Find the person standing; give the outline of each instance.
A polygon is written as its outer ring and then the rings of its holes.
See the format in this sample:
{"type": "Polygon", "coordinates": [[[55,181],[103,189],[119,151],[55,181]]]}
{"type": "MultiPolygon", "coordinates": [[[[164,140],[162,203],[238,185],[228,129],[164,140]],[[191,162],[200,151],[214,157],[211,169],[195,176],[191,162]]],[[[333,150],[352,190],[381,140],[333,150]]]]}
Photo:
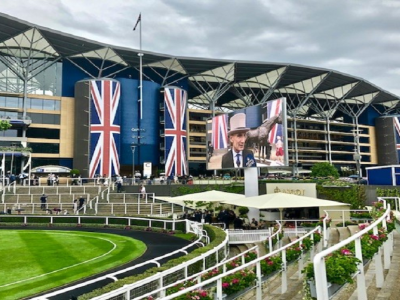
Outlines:
{"type": "Polygon", "coordinates": [[[117,193],[121,193],[122,189],[122,178],[120,177],[118,177],[116,181],[117,191],[117,193]]]}
{"type": "Polygon", "coordinates": [[[222,156],[221,167],[222,169],[231,168],[256,167],[256,161],[253,153],[250,149],[245,149],[246,137],[246,133],[251,129],[246,127],[246,115],[243,113],[238,113],[230,118],[230,130],[228,133],[228,135],[231,147],[230,151],[229,151],[222,156]]]}
{"type": "Polygon", "coordinates": [[[78,209],[78,200],[79,199],[75,198],[73,204],[73,213],[76,214],[78,209]]]}
{"type": "Polygon", "coordinates": [[[79,205],[78,210],[80,210],[82,208],[85,201],[86,200],[82,197],[84,196],[80,196],[79,201],[79,205]]]}
{"type": "Polygon", "coordinates": [[[283,148],[283,144],[281,136],[277,136],[277,141],[275,145],[276,149],[276,157],[278,161],[283,162],[284,151],[283,148]]]}
{"type": "Polygon", "coordinates": [[[140,188],[140,190],[141,198],[144,199],[146,195],[146,189],[143,184],[142,184],[140,188]]]}
{"type": "Polygon", "coordinates": [[[243,229],[243,220],[237,216],[234,220],[233,222],[234,228],[234,229],[239,230],[239,229],[243,229]]]}
{"type": "Polygon", "coordinates": [[[208,162],[210,162],[210,160],[213,154],[213,151],[214,149],[212,144],[211,141],[208,141],[208,162]]]}
{"type": "Polygon", "coordinates": [[[41,205],[41,209],[44,210],[46,209],[47,197],[45,194],[42,194],[41,198],[40,196],[41,205]]]}

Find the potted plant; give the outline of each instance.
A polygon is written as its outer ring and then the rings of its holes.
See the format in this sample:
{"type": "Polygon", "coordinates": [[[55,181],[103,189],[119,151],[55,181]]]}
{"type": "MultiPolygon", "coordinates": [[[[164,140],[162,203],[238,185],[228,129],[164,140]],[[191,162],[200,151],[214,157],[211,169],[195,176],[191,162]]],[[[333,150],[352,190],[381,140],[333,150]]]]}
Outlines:
{"type": "Polygon", "coordinates": [[[241,270],[231,275],[224,277],[222,283],[222,287],[223,291],[226,295],[230,295],[241,292],[245,291],[245,290],[253,285],[255,281],[256,277],[255,273],[251,270],[241,270]]]}
{"type": "MultiPolygon", "coordinates": [[[[340,287],[346,283],[353,283],[353,277],[358,269],[358,265],[361,261],[353,255],[353,252],[346,248],[334,252],[330,255],[325,258],[325,263],[327,279],[328,283],[328,293],[331,295],[335,293],[340,287]]],[[[316,297],[314,264],[310,262],[302,271],[305,275],[305,279],[308,283],[308,287],[312,297],[316,297]]]]}
{"type": "Polygon", "coordinates": [[[261,269],[263,276],[268,276],[282,268],[282,260],[280,256],[278,255],[274,256],[268,257],[260,262],[261,268],[261,269]]]}

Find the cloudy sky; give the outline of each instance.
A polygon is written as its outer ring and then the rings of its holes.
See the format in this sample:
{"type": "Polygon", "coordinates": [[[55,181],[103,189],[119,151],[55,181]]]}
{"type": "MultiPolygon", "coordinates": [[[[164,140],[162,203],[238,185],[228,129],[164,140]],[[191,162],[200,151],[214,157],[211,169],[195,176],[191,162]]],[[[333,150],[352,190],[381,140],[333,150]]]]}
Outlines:
{"type": "Polygon", "coordinates": [[[396,0],[111,0],[2,0],[0,8],[1,12],[36,24],[79,36],[110,44],[139,49],[139,32],[132,29],[140,12],[142,13],[142,45],[144,50],[181,56],[291,63],[332,69],[360,77],[395,94],[400,96],[400,2],[396,0]]]}

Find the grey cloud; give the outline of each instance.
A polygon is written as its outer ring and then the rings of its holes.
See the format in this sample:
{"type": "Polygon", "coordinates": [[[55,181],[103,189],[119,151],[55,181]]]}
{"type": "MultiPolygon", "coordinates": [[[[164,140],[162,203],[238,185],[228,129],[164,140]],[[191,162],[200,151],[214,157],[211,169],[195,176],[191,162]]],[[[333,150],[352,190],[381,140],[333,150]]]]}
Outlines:
{"type": "Polygon", "coordinates": [[[216,1],[206,0],[198,1],[176,0],[120,0],[108,1],[42,0],[40,7],[36,1],[26,0],[23,5],[16,5],[14,0],[3,0],[0,11],[48,27],[108,43],[133,48],[139,48],[139,32],[131,32],[139,12],[142,12],[142,40],[144,50],[184,56],[290,63],[330,68],[345,73],[361,77],[392,92],[397,91],[400,62],[399,52],[400,42],[398,31],[398,17],[400,13],[400,6],[393,1],[373,0],[354,1],[342,0],[304,0],[300,1],[286,0],[222,0],[216,1]]]}

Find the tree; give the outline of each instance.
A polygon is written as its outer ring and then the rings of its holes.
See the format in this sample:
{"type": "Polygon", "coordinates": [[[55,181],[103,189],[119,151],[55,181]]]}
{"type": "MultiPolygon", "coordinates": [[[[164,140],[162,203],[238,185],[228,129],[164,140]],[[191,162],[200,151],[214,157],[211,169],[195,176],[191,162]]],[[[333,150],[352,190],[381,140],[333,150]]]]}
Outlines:
{"type": "Polygon", "coordinates": [[[0,131],[4,131],[8,129],[12,126],[8,120],[0,120],[0,131]]]}
{"type": "Polygon", "coordinates": [[[312,166],[311,171],[312,171],[311,176],[316,177],[332,177],[337,178],[339,177],[339,173],[337,169],[334,166],[327,162],[320,162],[322,163],[317,163],[312,166]]]}

